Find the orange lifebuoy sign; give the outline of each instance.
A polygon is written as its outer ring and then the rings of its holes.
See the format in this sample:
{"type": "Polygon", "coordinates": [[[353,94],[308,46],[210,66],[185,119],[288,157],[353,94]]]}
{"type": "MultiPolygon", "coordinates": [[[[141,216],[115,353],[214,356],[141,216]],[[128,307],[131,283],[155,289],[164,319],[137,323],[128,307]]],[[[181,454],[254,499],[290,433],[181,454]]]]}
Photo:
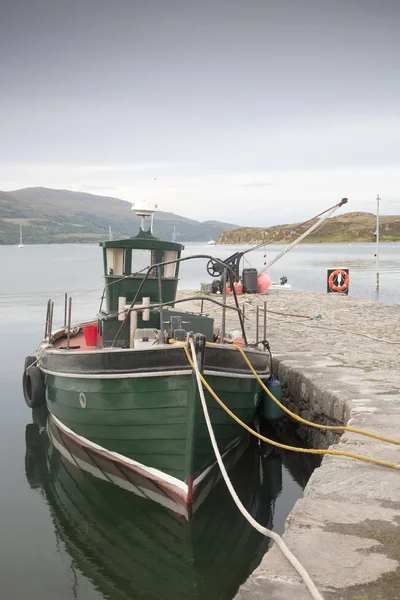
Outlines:
{"type": "Polygon", "coordinates": [[[328,269],[327,278],[328,276],[327,285],[327,289],[328,293],[330,292],[343,293],[348,294],[349,288],[349,269],[328,269]]]}

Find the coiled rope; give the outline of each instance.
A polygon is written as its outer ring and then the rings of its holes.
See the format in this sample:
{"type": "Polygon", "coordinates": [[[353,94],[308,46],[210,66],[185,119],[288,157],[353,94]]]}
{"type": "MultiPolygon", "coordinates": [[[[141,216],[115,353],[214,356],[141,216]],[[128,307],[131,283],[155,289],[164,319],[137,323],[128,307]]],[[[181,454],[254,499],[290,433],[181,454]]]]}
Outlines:
{"type": "Polygon", "coordinates": [[[226,471],[215,437],[208,411],[203,388],[204,379],[200,372],[195,351],[193,340],[191,338],[190,345],[192,356],[191,358],[187,347],[183,346],[190,363],[194,370],[204,414],[207,426],[214,452],[224,480],[233,499],[240,512],[255,529],[265,536],[270,538],[275,542],[282,552],[298,573],[304,582],[314,600],[324,600],[308,573],[277,533],[268,529],[257,522],[246,509],[238,497],[226,471]]]}

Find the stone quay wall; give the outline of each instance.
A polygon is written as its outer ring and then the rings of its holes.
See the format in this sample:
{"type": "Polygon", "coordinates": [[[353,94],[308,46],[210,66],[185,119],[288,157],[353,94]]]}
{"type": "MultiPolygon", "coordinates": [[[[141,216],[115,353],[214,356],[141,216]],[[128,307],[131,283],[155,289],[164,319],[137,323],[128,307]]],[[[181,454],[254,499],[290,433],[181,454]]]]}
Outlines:
{"type": "MultiPolygon", "coordinates": [[[[309,420],[326,424],[343,424],[400,440],[400,305],[370,301],[342,295],[287,291],[271,291],[261,295],[242,295],[239,303],[245,306],[247,328],[250,340],[256,340],[255,324],[257,304],[261,312],[266,304],[267,310],[266,334],[273,354],[273,368],[282,385],[289,408],[309,420]]],[[[283,539],[308,572],[326,600],[400,600],[400,471],[347,457],[326,455],[309,480],[302,499],[298,500],[287,519],[283,539]]],[[[300,578],[274,544],[263,558],[260,565],[238,591],[235,600],[308,600],[311,596],[300,578]]],[[[339,434],[304,427],[300,428],[314,447],[347,451],[400,465],[400,446],[349,432],[339,434]]],[[[204,310],[218,322],[220,309],[204,304],[204,310]]],[[[227,329],[238,329],[238,320],[228,310],[227,329]]],[[[189,310],[199,310],[200,302],[194,302],[189,310]]],[[[258,339],[263,339],[263,332],[259,331],[258,339]]],[[[263,329],[262,311],[259,322],[263,329]]]]}

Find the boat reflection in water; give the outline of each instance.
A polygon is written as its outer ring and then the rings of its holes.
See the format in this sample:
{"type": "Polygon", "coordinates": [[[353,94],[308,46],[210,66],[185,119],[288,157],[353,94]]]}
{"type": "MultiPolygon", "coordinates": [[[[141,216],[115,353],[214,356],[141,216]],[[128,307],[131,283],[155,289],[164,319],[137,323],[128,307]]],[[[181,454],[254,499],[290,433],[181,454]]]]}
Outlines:
{"type": "MultiPolygon", "coordinates": [[[[114,464],[108,465],[83,454],[63,437],[52,421],[41,409],[34,409],[32,422],[26,426],[26,450],[25,465],[27,479],[31,487],[40,490],[47,501],[54,525],[56,537],[63,540],[67,551],[84,576],[91,580],[102,597],[113,599],[153,599],[174,600],[184,599],[231,600],[242,582],[259,563],[270,541],[254,530],[239,512],[221,479],[202,501],[194,504],[190,513],[182,514],[146,497],[146,493],[120,473],[118,478],[114,464]]],[[[259,521],[267,527],[272,527],[275,500],[282,488],[282,460],[276,455],[263,458],[256,445],[250,444],[229,471],[232,482],[245,507],[259,521]]]]}

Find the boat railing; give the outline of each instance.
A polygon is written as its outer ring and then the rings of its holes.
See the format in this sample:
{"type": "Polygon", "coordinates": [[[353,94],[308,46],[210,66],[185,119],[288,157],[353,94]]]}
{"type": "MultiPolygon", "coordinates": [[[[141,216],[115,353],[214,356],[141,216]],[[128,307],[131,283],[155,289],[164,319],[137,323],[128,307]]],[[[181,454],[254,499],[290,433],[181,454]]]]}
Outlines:
{"type": "MultiPolygon", "coordinates": [[[[149,308],[160,310],[160,327],[161,337],[163,337],[163,326],[164,320],[162,308],[189,301],[198,300],[202,302],[206,301],[222,307],[221,337],[221,344],[224,340],[226,335],[226,310],[233,310],[238,315],[242,336],[245,344],[247,345],[247,338],[244,323],[244,311],[240,306],[234,285],[235,277],[235,272],[231,267],[219,259],[207,254],[200,254],[152,264],[131,275],[125,276],[107,285],[111,285],[127,278],[143,273],[143,278],[130,305],[124,311],[125,315],[111,345],[112,348],[118,339],[126,320],[131,312],[135,311],[139,311],[143,308],[135,305],[149,275],[155,270],[157,271],[158,285],[158,303],[150,304],[149,308]],[[161,270],[161,266],[195,259],[205,259],[210,261],[219,266],[225,278],[225,282],[229,282],[234,300],[234,304],[227,304],[226,285],[223,286],[222,301],[210,297],[205,295],[195,295],[166,302],[162,302],[161,270]]],[[[69,348],[70,342],[71,328],[72,298],[65,292],[64,303],[64,327],[56,333],[60,334],[62,330],[67,332],[67,348],[69,348]]],[[[51,344],[54,339],[53,328],[54,302],[49,299],[47,305],[44,340],[51,344]]]]}

